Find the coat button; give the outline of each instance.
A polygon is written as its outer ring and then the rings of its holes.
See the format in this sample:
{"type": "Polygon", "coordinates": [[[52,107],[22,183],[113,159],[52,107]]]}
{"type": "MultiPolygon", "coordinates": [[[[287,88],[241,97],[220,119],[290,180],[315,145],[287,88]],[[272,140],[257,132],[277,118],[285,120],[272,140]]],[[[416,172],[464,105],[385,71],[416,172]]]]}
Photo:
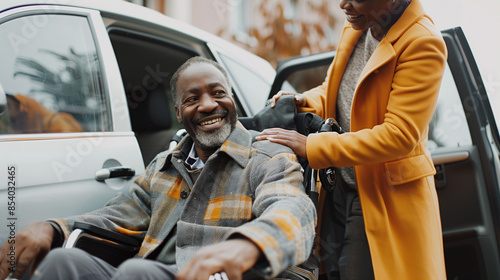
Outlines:
{"type": "Polygon", "coordinates": [[[188,197],[188,193],[186,191],[182,191],[180,194],[181,199],[186,199],[188,197]]]}

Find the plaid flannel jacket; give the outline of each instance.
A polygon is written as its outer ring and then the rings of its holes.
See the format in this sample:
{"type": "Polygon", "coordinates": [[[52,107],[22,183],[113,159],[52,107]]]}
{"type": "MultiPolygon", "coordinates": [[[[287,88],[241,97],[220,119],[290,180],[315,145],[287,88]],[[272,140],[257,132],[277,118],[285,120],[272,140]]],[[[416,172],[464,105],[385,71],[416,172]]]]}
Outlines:
{"type": "Polygon", "coordinates": [[[142,239],[139,257],[146,257],[162,243],[175,225],[177,225],[176,256],[177,267],[181,267],[203,246],[221,242],[236,234],[242,235],[253,241],[263,252],[271,269],[266,276],[275,276],[288,267],[299,264],[307,259],[311,251],[315,232],[316,212],[313,204],[303,190],[301,168],[294,153],[287,147],[266,141],[255,141],[251,134],[239,122],[234,131],[218,150],[208,160],[197,180],[193,183],[185,168],[181,151],[184,145],[191,145],[192,141],[189,136],[183,139],[172,153],[162,152],[149,164],[144,175],[137,178],[132,186],[128,195],[120,193],[103,208],[80,216],[54,220],[61,228],[67,238],[75,221],[82,221],[142,239]]]}

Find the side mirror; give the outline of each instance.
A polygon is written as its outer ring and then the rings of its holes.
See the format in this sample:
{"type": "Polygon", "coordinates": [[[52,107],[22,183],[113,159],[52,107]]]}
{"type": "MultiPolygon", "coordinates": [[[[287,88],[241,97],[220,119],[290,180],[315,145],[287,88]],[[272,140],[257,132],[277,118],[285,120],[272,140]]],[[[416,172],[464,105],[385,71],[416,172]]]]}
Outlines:
{"type": "Polygon", "coordinates": [[[7,101],[6,94],[1,85],[0,83],[0,116],[6,111],[7,107],[7,101]]]}

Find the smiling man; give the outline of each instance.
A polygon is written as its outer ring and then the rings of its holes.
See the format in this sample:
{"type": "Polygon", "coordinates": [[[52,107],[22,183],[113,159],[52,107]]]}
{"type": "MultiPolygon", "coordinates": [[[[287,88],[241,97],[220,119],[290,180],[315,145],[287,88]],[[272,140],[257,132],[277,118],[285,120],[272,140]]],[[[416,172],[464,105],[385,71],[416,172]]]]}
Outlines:
{"type": "MultiPolygon", "coordinates": [[[[174,75],[171,83],[177,118],[189,133],[173,151],[160,153],[146,169],[146,173],[135,180],[128,195],[120,194],[100,209],[83,215],[36,224],[17,233],[18,264],[14,276],[21,276],[31,262],[43,260],[34,273],[33,279],[177,279],[181,280],[194,279],[207,280],[211,274],[223,272],[232,280],[242,279],[243,273],[249,270],[263,277],[274,277],[287,268],[305,261],[309,255],[313,243],[316,213],[314,205],[301,189],[302,175],[294,153],[287,147],[267,141],[254,141],[257,132],[249,132],[238,122],[235,104],[226,71],[215,62],[199,57],[188,60],[174,75]],[[77,220],[123,233],[141,240],[142,245],[137,257],[125,262],[117,268],[78,249],[54,249],[44,258],[51,247],[59,245],[68,235],[77,220]]],[[[1,265],[0,279],[6,276],[8,265],[4,260],[1,265]]],[[[4,256],[9,244],[4,244],[0,252],[4,256]]]]}
{"type": "Polygon", "coordinates": [[[224,69],[215,63],[200,63],[203,59],[198,57],[181,66],[177,72],[172,78],[171,83],[172,92],[176,110],[177,120],[182,123],[189,135],[193,135],[196,151],[201,160],[206,161],[209,155],[221,146],[235,128],[237,121],[237,115],[233,97],[230,90],[229,79],[224,69]],[[177,98],[177,91],[181,91],[181,95],[177,98]],[[197,67],[189,67],[194,64],[198,64],[197,67]],[[214,67],[219,71],[212,71],[214,67]]]}

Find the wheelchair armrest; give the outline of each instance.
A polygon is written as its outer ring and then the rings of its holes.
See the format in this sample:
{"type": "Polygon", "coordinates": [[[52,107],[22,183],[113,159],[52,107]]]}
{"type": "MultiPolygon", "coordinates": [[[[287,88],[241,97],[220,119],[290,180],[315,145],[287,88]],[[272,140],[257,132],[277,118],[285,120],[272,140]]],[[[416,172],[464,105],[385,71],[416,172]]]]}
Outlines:
{"type": "Polygon", "coordinates": [[[253,117],[238,117],[238,121],[247,129],[253,129],[255,130],[253,126],[253,117]]]}
{"type": "Polygon", "coordinates": [[[117,266],[127,259],[134,257],[138,253],[141,243],[141,241],[119,233],[92,225],[80,222],[75,222],[74,229],[63,245],[63,248],[79,248],[89,253],[106,261],[112,265],[117,266]]]}

